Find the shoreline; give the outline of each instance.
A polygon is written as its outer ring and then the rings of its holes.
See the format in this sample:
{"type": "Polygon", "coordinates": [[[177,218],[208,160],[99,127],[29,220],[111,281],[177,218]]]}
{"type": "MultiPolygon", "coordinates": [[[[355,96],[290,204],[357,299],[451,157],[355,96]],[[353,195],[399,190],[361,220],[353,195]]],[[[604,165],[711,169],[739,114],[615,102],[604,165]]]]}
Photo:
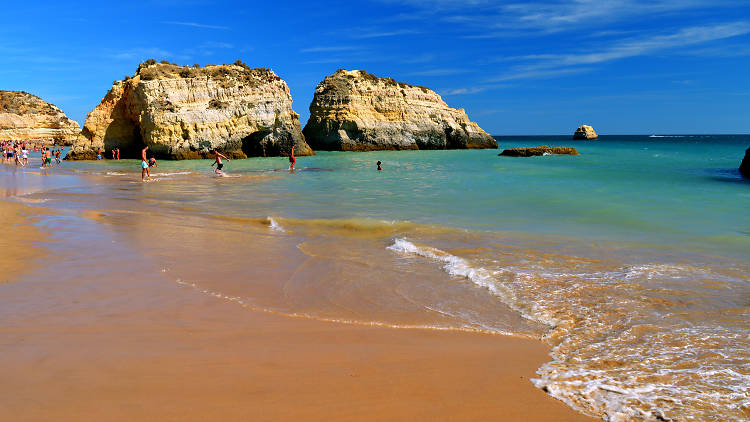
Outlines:
{"type": "MultiPolygon", "coordinates": [[[[540,365],[548,360],[549,348],[539,340],[471,333],[356,326],[280,316],[249,310],[175,283],[145,259],[136,262],[140,269],[134,273],[129,259],[141,259],[107,233],[102,224],[89,220],[78,229],[80,248],[65,246],[76,238],[39,245],[27,240],[14,245],[26,258],[53,247],[55,260],[36,265],[30,273],[13,275],[15,282],[0,284],[0,315],[7,323],[1,329],[4,382],[0,390],[0,412],[15,420],[146,419],[171,420],[239,419],[284,420],[379,420],[395,418],[450,420],[591,420],[533,386],[529,380],[540,365]],[[81,263],[98,263],[82,271],[81,263]],[[47,277],[51,271],[60,277],[47,277]]],[[[15,208],[13,202],[1,200],[0,210],[15,208]]],[[[35,213],[35,209],[18,204],[26,212],[35,213]]]]}

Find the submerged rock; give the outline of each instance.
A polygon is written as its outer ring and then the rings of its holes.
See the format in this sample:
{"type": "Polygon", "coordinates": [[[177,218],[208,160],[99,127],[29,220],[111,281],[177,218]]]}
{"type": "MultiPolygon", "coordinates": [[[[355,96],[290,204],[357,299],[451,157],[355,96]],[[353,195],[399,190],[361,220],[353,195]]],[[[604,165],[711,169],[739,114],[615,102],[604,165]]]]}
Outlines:
{"type": "Polygon", "coordinates": [[[324,79],[317,87],[310,108],[310,118],[304,129],[305,138],[314,149],[352,151],[436,149],[497,148],[497,141],[468,118],[464,110],[450,108],[438,94],[427,88],[397,82],[390,78],[377,77],[364,71],[347,71],[342,69],[324,79]]]}
{"type": "Polygon", "coordinates": [[[183,66],[150,60],[139,66],[134,76],[115,82],[101,102],[87,117],[82,130],[66,159],[93,159],[97,149],[107,152],[119,147],[123,158],[140,158],[140,151],[147,144],[154,156],[173,159],[192,159],[209,157],[214,148],[232,157],[287,155],[295,145],[295,155],[312,155],[312,151],[304,141],[298,114],[292,110],[292,100],[287,84],[270,69],[252,69],[238,61],[234,65],[183,66]]]}
{"type": "Polygon", "coordinates": [[[53,140],[59,144],[70,145],[75,139],[80,131],[79,124],[69,118],[56,106],[46,102],[38,97],[23,91],[0,91],[0,141],[12,140],[17,141],[30,141],[53,140]]]}
{"type": "Polygon", "coordinates": [[[580,140],[588,140],[597,139],[598,137],[592,126],[586,125],[582,125],[578,127],[574,134],[573,139],[580,140]]]}
{"type": "Polygon", "coordinates": [[[743,159],[739,168],[740,173],[746,178],[750,178],[750,148],[748,148],[745,153],[745,155],[743,159]]]}
{"type": "Polygon", "coordinates": [[[512,148],[503,150],[498,156],[524,157],[550,155],[579,155],[579,153],[574,147],[551,147],[544,145],[543,146],[520,148],[512,148]]]}

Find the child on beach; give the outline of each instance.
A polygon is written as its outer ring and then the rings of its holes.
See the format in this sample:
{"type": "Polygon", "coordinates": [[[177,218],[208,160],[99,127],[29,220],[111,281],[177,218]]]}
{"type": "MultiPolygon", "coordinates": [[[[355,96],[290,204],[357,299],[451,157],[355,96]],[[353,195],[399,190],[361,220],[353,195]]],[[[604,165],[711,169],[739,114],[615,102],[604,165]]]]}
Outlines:
{"type": "Polygon", "coordinates": [[[61,163],[61,150],[59,149],[57,149],[54,154],[56,163],[59,166],[61,163]]]}
{"type": "Polygon", "coordinates": [[[28,165],[28,161],[29,151],[25,145],[24,146],[22,150],[22,164],[23,166],[27,166],[28,165]]]}
{"type": "Polygon", "coordinates": [[[215,155],[215,160],[211,165],[212,168],[215,164],[217,167],[215,173],[218,175],[224,175],[224,172],[222,171],[223,165],[221,158],[228,160],[226,161],[230,161],[230,159],[216,150],[214,148],[213,152],[215,155]]]}

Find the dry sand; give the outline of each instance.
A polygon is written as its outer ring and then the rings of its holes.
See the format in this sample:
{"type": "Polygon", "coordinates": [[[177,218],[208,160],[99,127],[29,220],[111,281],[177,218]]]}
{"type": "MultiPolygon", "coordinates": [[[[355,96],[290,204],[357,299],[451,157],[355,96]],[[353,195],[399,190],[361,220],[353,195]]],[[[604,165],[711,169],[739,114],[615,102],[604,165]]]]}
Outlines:
{"type": "Polygon", "coordinates": [[[0,285],[0,370],[0,421],[55,420],[133,421],[337,420],[452,420],[555,421],[593,420],[575,412],[531,385],[529,378],[548,359],[546,346],[538,341],[480,334],[354,326],[285,317],[250,310],[175,283],[157,272],[135,270],[127,265],[111,270],[106,278],[97,270],[86,276],[67,277],[65,264],[75,265],[75,250],[36,269],[45,276],[12,272],[40,252],[30,225],[17,213],[28,209],[0,200],[0,216],[19,225],[2,236],[3,278],[11,281],[0,285]]]}

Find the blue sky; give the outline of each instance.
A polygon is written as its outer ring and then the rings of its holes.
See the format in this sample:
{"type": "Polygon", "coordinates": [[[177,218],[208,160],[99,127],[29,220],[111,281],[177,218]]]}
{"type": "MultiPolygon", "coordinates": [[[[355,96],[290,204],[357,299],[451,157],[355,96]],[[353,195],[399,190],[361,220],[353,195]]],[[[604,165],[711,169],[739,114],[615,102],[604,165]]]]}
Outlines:
{"type": "Polygon", "coordinates": [[[656,133],[750,133],[750,0],[588,0],[566,1],[405,0],[333,1],[246,1],[146,0],[138,2],[9,2],[3,5],[3,23],[0,27],[0,89],[28,91],[56,104],[81,125],[115,80],[134,73],[138,63],[150,58],[188,64],[232,63],[239,58],[252,67],[270,67],[288,82],[303,126],[316,83],[339,68],[358,69],[436,90],[451,107],[465,108],[471,118],[491,134],[570,134],[580,123],[592,124],[601,134],[656,133]]]}

